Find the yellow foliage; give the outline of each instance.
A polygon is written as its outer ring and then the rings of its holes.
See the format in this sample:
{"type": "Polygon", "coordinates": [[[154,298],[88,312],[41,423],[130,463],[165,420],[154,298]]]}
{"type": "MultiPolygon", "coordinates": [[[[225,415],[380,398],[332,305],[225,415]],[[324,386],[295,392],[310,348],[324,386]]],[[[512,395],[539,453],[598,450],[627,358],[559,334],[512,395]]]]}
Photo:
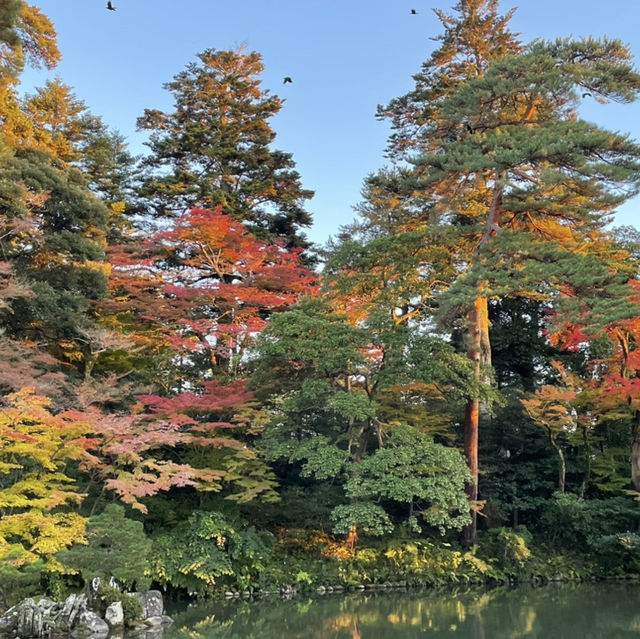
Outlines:
{"type": "Polygon", "coordinates": [[[82,500],[82,495],[77,491],[74,480],[64,473],[68,461],[80,459],[85,452],[80,440],[86,433],[89,427],[80,414],[62,412],[54,416],[49,409],[50,399],[36,395],[30,387],[5,397],[6,405],[0,409],[0,470],[6,477],[0,490],[0,507],[4,513],[0,521],[0,563],[21,566],[42,559],[54,562],[53,555],[72,544],[84,542],[86,519],[74,512],[65,512],[65,508],[82,500]]]}

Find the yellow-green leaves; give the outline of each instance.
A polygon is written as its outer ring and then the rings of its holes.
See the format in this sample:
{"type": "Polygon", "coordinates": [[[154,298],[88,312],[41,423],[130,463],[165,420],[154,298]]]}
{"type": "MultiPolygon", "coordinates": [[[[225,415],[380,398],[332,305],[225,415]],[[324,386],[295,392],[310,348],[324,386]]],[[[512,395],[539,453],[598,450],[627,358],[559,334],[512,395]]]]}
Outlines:
{"type": "Polygon", "coordinates": [[[0,409],[0,576],[8,566],[20,566],[42,560],[51,560],[55,553],[83,539],[85,519],[76,513],[62,512],[61,508],[80,502],[82,497],[73,480],[66,473],[66,466],[72,460],[79,460],[84,454],[87,425],[81,413],[66,411],[54,415],[50,409],[50,400],[35,394],[33,389],[26,388],[6,397],[5,405],[0,409]]]}

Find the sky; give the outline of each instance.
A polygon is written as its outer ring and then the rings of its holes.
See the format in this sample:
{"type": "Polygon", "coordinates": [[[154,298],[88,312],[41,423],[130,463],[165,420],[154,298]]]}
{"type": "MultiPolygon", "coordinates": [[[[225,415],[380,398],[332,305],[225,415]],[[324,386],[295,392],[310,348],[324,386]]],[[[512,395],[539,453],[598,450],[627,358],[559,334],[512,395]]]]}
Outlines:
{"type": "MultiPolygon", "coordinates": [[[[172,97],[162,86],[206,48],[227,49],[243,46],[263,55],[262,88],[285,99],[282,111],[270,122],[277,135],[273,147],[292,154],[304,187],[316,191],[307,207],[316,221],[306,235],[320,245],[356,216],[352,207],[358,203],[364,178],[388,164],[383,155],[390,128],[375,118],[376,107],[413,89],[413,76],[437,45],[432,39],[443,31],[432,8],[448,11],[456,0],[174,0],[111,0],[117,11],[107,11],[106,0],[27,0],[40,8],[54,22],[63,59],[53,72],[27,70],[23,76],[23,90],[30,91],[57,74],[94,113],[127,138],[133,154],[144,153],[145,133],[136,132],[136,120],[146,108],[171,109],[172,97]],[[294,82],[284,85],[283,77],[290,76],[294,82]]],[[[640,0],[519,0],[501,0],[501,13],[518,6],[510,27],[525,43],[537,38],[605,36],[618,38],[629,45],[640,68],[640,0]]],[[[582,117],[640,140],[640,104],[600,106],[588,98],[581,108],[582,117]]],[[[640,197],[624,205],[616,217],[616,224],[640,226],[640,197]]]]}

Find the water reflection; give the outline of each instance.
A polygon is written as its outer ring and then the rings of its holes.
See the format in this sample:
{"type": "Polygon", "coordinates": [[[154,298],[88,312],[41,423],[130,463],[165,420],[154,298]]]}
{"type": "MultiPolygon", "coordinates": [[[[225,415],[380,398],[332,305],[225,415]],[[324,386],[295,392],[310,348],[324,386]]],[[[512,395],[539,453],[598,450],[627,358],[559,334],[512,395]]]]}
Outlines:
{"type": "Polygon", "coordinates": [[[287,601],[276,600],[218,602],[195,606],[174,614],[175,625],[164,633],[164,639],[386,639],[428,637],[458,637],[468,639],[517,639],[521,637],[547,639],[618,639],[637,636],[640,631],[640,584],[593,584],[559,585],[442,592],[422,592],[358,594],[344,596],[300,597],[287,601]]]}

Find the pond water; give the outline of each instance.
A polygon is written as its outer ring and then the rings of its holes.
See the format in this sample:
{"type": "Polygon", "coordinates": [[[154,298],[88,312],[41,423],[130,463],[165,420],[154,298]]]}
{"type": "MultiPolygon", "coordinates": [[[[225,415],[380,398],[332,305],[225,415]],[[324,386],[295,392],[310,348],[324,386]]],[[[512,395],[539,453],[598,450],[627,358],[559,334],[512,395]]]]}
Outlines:
{"type": "Polygon", "coordinates": [[[615,639],[640,636],[640,583],[571,584],[449,591],[416,591],[335,595],[296,596],[288,601],[273,597],[249,601],[212,602],[190,606],[182,611],[173,611],[174,625],[164,632],[164,639],[411,639],[419,637],[452,637],[470,639],[516,639],[521,637],[547,639],[615,639]]]}

